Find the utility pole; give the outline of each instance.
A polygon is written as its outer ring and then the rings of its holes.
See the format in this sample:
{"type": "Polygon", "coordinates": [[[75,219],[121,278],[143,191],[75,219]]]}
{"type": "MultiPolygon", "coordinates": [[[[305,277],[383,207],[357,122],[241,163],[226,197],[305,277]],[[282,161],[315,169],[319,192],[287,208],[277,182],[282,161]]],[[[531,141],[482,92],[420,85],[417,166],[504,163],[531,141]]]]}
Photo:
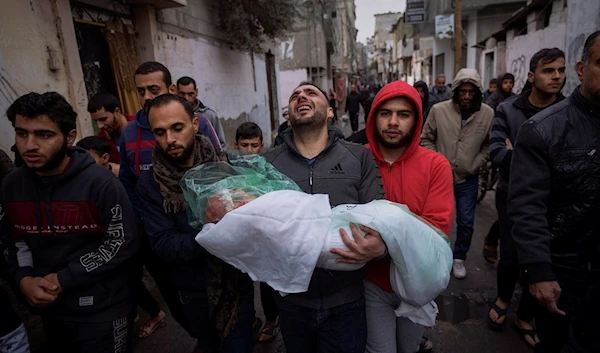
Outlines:
{"type": "Polygon", "coordinates": [[[454,75],[456,75],[461,68],[462,58],[462,21],[461,4],[461,0],[454,0],[454,21],[455,25],[454,34],[455,38],[454,57],[455,61],[454,66],[454,75]]]}

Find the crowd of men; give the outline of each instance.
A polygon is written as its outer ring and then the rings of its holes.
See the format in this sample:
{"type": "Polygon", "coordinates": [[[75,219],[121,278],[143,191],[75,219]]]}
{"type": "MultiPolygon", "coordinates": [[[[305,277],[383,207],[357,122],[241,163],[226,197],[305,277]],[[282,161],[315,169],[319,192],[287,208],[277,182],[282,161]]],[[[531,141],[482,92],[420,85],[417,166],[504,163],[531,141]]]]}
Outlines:
{"type": "MultiPolygon", "coordinates": [[[[4,153],[0,156],[2,184],[0,204],[0,238],[3,272],[18,299],[43,320],[48,352],[133,352],[133,336],[143,340],[165,324],[166,312],[142,282],[142,267],[153,277],[173,319],[197,341],[195,352],[252,352],[257,331],[261,342],[271,342],[281,331],[287,352],[408,353],[431,350],[432,343],[422,337],[425,327],[395,313],[403,299],[392,290],[389,273],[390,257],[378,230],[351,224],[352,236],[340,231],[347,250],[332,248],[342,262],[367,265],[356,271],[330,271],[315,269],[307,292],[282,296],[264,283],[259,286],[267,323],[256,320],[253,283],[247,275],[209,254],[194,240],[198,230],[189,226],[186,201],[179,183],[187,169],[207,163],[227,160],[226,150],[261,155],[279,171],[294,180],[304,192],[328,194],[332,205],[366,203],[380,198],[407,205],[410,210],[449,237],[454,219],[457,225],[452,274],[457,280],[467,277],[465,262],[473,234],[479,171],[490,160],[501,172],[496,194],[498,226],[487,241],[484,253],[489,262],[497,262],[496,245],[500,244],[497,297],[486,318],[493,329],[502,330],[517,281],[523,289],[514,325],[528,346],[544,352],[600,352],[600,225],[596,219],[600,206],[600,30],[586,38],[582,58],[575,66],[581,84],[567,99],[560,93],[565,81],[566,57],[560,49],[542,49],[531,58],[527,90],[513,95],[514,76],[504,73],[485,90],[476,69],[461,69],[447,88],[444,75],[438,76],[431,92],[422,80],[413,86],[399,80],[382,87],[368,105],[365,131],[357,132],[360,99],[354,85],[348,103],[354,135],[347,142],[330,123],[335,117],[328,95],[309,81],[300,83],[289,98],[289,120],[280,130],[279,145],[264,152],[263,132],[255,123],[247,122],[238,127],[234,143],[227,143],[218,115],[199,100],[196,81],[186,76],[173,83],[169,70],[158,62],[143,63],[133,75],[142,108],[133,116],[126,116],[117,98],[105,93],[90,98],[88,110],[101,132],[76,142],[76,113],[64,97],[54,92],[23,94],[5,112],[14,127],[17,169],[4,153]],[[134,335],[133,325],[140,307],[150,317],[134,335]]],[[[28,335],[4,290],[0,290],[0,352],[29,353],[28,335]]]]}

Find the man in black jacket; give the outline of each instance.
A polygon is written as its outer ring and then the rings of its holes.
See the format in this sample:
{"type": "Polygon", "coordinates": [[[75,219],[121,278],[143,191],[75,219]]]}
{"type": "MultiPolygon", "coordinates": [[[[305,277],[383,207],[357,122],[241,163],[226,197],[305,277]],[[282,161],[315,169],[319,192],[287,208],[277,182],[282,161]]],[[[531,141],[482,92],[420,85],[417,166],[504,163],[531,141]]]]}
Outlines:
{"type": "MultiPolygon", "coordinates": [[[[329,194],[331,206],[343,204],[361,204],[385,197],[378,168],[370,152],[362,146],[338,139],[335,133],[327,130],[327,116],[331,113],[325,93],[311,83],[303,83],[292,92],[289,102],[289,120],[294,133],[282,136],[285,143],[265,153],[266,159],[280,171],[295,181],[304,192],[315,194],[329,194]]],[[[340,272],[315,269],[307,292],[284,296],[276,295],[280,318],[281,329],[287,353],[332,353],[337,352],[364,353],[367,335],[363,280],[365,272],[365,267],[357,271],[340,272]]],[[[331,250],[343,257],[342,261],[353,263],[364,263],[385,254],[385,246],[378,232],[361,226],[364,236],[353,226],[353,235],[359,242],[354,242],[345,237],[345,243],[352,251],[331,250]]]]}
{"type": "Polygon", "coordinates": [[[21,292],[42,317],[50,352],[131,352],[131,318],[133,286],[136,270],[132,260],[138,249],[134,212],[123,187],[110,171],[97,165],[87,151],[76,147],[68,147],[76,137],[76,113],[62,96],[54,92],[44,94],[30,93],[19,98],[7,109],[7,115],[15,130],[17,148],[24,161],[24,166],[9,174],[2,182],[2,222],[0,232],[4,253],[21,292]]]}
{"type": "MultiPolygon", "coordinates": [[[[501,245],[500,259],[497,268],[497,288],[498,298],[489,311],[490,326],[495,329],[504,326],[506,315],[520,272],[516,246],[513,240],[511,232],[513,226],[507,214],[507,204],[510,166],[514,141],[521,125],[534,115],[564,99],[560,91],[565,80],[565,55],[563,51],[557,48],[547,48],[539,51],[532,56],[530,63],[530,70],[528,79],[532,84],[532,89],[519,95],[507,99],[497,108],[490,136],[490,157],[495,168],[500,168],[500,176],[496,194],[496,205],[499,223],[498,229],[501,245]]],[[[534,317],[535,301],[528,291],[524,291],[521,297],[517,313],[518,320],[516,322],[528,344],[532,346],[536,345],[535,331],[531,331],[534,317]]],[[[527,284],[522,282],[523,288],[527,288],[527,284]]]]}
{"type": "Polygon", "coordinates": [[[588,37],[585,43],[581,62],[577,63],[576,70],[582,84],[566,99],[529,119],[519,131],[513,153],[509,183],[508,214],[514,225],[512,234],[517,245],[519,264],[525,268],[530,284],[530,291],[543,307],[536,317],[537,328],[546,352],[600,352],[600,260],[600,225],[598,218],[600,207],[600,181],[598,169],[600,165],[600,74],[600,30],[588,37]]]}
{"type": "Polygon", "coordinates": [[[361,95],[357,90],[356,84],[352,84],[350,92],[346,99],[346,107],[345,111],[349,113],[349,117],[351,125],[352,134],[355,134],[358,130],[359,123],[358,118],[360,107],[363,101],[361,95]]]}

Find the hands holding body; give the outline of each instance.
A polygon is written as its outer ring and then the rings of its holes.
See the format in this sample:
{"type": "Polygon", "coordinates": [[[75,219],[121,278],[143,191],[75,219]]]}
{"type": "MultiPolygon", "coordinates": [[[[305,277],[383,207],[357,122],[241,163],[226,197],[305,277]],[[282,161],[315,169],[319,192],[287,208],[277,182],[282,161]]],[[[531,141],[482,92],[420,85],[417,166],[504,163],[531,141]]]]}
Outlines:
{"type": "Polygon", "coordinates": [[[383,256],[386,252],[386,246],[381,237],[380,233],[375,230],[360,224],[359,228],[354,224],[350,224],[350,227],[354,240],[351,240],[347,233],[344,229],[340,229],[340,234],[344,243],[349,249],[349,251],[337,248],[330,249],[331,252],[340,256],[341,258],[336,261],[340,263],[359,264],[363,264],[373,259],[383,256]],[[365,233],[364,236],[361,231],[365,233]]]}

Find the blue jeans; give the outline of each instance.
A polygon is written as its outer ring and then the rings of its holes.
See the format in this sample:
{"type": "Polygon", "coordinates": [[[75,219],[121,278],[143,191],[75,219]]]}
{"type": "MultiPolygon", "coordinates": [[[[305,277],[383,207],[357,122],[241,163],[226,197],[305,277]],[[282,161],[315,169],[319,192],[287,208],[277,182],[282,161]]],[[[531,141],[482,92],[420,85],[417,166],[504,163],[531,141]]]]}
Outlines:
{"type": "Polygon", "coordinates": [[[0,338],[0,353],[29,353],[30,351],[27,333],[25,328],[22,323],[18,328],[6,335],[0,338]]]}
{"type": "Polygon", "coordinates": [[[470,177],[464,182],[460,184],[455,184],[454,189],[456,208],[456,212],[457,230],[456,239],[454,247],[454,259],[465,260],[470,246],[474,228],[475,211],[477,202],[479,177],[477,176],[470,177]]]}
{"type": "Polygon", "coordinates": [[[367,335],[365,301],[364,297],[354,302],[327,309],[311,309],[290,303],[277,294],[276,299],[280,317],[280,325],[287,353],[365,353],[367,335]]]}

